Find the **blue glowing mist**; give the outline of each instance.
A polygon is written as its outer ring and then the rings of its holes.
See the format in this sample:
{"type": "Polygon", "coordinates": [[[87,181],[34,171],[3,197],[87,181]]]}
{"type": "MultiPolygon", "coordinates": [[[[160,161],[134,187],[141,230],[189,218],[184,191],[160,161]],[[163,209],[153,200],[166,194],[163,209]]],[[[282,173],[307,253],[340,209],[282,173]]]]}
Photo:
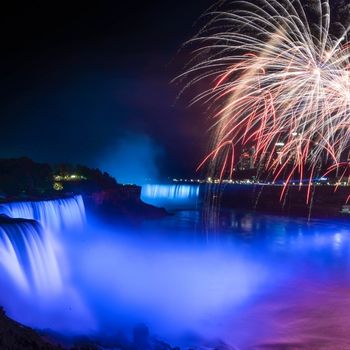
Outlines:
{"type": "Polygon", "coordinates": [[[81,196],[70,199],[44,202],[27,202],[7,204],[1,207],[2,212],[14,218],[20,216],[37,221],[8,222],[0,225],[2,257],[0,261],[3,282],[8,292],[0,295],[0,301],[14,318],[36,328],[47,328],[70,334],[79,333],[104,332],[117,329],[129,330],[137,323],[143,322],[149,325],[153,331],[168,340],[178,341],[186,332],[215,336],[219,328],[215,326],[218,317],[225,314],[228,308],[235,308],[250,297],[266,277],[266,269],[253,260],[249,261],[241,253],[233,255],[225,249],[219,251],[203,243],[188,245],[185,239],[173,240],[146,229],[143,238],[137,237],[132,230],[113,228],[96,223],[85,224],[85,213],[81,196]],[[15,303],[7,293],[18,296],[15,303]]]}
{"type": "Polygon", "coordinates": [[[96,165],[104,169],[113,176],[121,183],[142,185],[152,181],[157,181],[159,175],[158,172],[158,160],[162,155],[163,153],[160,147],[147,135],[140,134],[138,135],[128,135],[125,137],[120,139],[117,144],[110,147],[106,150],[104,155],[100,156],[96,165]]]}
{"type": "MultiPolygon", "coordinates": [[[[104,224],[85,217],[85,209],[80,196],[60,201],[15,203],[2,206],[0,211],[11,218],[0,221],[0,302],[13,318],[37,328],[48,328],[66,334],[110,334],[120,329],[128,332],[138,322],[146,323],[154,334],[175,345],[193,346],[205,344],[207,340],[220,339],[242,350],[261,344],[270,344],[276,348],[282,343],[298,344],[323,334],[325,342],[348,341],[349,337],[345,331],[350,322],[346,307],[350,285],[344,277],[350,272],[350,227],[345,221],[307,221],[231,211],[220,213],[220,235],[203,235],[200,210],[184,210],[163,219],[146,221],[135,228],[104,224]],[[317,317],[319,308],[330,317],[317,317]],[[26,220],[14,220],[15,216],[23,216],[26,220]]],[[[146,187],[153,197],[186,197],[190,199],[197,196],[197,192],[184,187],[162,187],[146,187]]]]}

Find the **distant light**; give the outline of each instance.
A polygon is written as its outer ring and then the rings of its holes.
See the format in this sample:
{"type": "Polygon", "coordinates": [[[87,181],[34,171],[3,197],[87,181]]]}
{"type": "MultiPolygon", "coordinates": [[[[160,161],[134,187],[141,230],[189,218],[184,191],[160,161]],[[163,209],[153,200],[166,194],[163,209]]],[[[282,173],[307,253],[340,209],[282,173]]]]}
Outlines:
{"type": "Polygon", "coordinates": [[[63,185],[61,183],[55,182],[53,185],[54,190],[59,191],[63,190],[63,185]]]}

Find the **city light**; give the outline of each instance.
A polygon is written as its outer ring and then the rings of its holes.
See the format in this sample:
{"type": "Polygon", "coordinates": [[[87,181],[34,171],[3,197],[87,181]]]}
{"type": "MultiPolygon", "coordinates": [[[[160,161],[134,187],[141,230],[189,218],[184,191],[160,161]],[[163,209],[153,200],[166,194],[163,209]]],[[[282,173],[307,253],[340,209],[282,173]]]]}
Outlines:
{"type": "MultiPolygon", "coordinates": [[[[350,47],[347,41],[348,29],[344,29],[337,37],[330,34],[330,6],[327,0],[314,2],[319,9],[313,18],[306,16],[305,3],[299,0],[261,0],[243,2],[231,11],[226,9],[214,13],[208,24],[189,44],[194,45],[196,58],[184,74],[190,81],[189,86],[199,83],[201,89],[211,77],[214,83],[194,98],[194,102],[209,102],[213,109],[213,147],[198,168],[208,165],[212,172],[220,179],[233,177],[236,170],[263,169],[270,173],[274,181],[283,181],[285,185],[302,182],[305,177],[313,178],[322,175],[320,170],[325,163],[331,171],[350,165],[341,161],[347,148],[350,135],[349,123],[350,103],[350,47]],[[247,151],[254,146],[254,152],[247,151]],[[316,19],[317,26],[311,23],[316,19]]],[[[310,201],[310,190],[306,202],[310,201]]],[[[309,179],[309,187],[314,183],[309,179]]]]}

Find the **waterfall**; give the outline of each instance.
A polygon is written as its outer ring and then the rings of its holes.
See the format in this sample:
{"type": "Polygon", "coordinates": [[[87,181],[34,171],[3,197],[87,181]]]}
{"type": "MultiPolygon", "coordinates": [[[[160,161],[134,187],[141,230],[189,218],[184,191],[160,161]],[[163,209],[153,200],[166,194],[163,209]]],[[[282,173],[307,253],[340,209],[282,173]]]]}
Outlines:
{"type": "Polygon", "coordinates": [[[69,198],[43,201],[34,201],[12,202],[0,204],[0,213],[12,218],[20,218],[38,221],[45,229],[49,229],[56,233],[66,228],[79,227],[85,222],[85,209],[82,197],[80,195],[69,198]]]}
{"type": "Polygon", "coordinates": [[[60,273],[54,249],[54,244],[50,235],[46,235],[42,227],[38,222],[26,220],[20,221],[14,219],[10,220],[6,219],[6,223],[0,223],[0,263],[4,269],[10,276],[15,284],[23,290],[29,291],[34,290],[41,293],[45,293],[59,291],[62,286],[60,273]]]}
{"type": "Polygon", "coordinates": [[[171,206],[184,207],[193,206],[197,204],[200,196],[200,185],[180,184],[149,184],[142,187],[141,198],[144,202],[155,205],[168,207],[171,206]]]}
{"type": "Polygon", "coordinates": [[[29,201],[5,203],[0,205],[0,265],[20,289],[27,291],[35,291],[45,295],[60,291],[62,284],[61,274],[58,262],[57,251],[57,235],[66,229],[78,228],[85,222],[85,207],[81,196],[75,196],[71,198],[43,201],[29,201]]]}

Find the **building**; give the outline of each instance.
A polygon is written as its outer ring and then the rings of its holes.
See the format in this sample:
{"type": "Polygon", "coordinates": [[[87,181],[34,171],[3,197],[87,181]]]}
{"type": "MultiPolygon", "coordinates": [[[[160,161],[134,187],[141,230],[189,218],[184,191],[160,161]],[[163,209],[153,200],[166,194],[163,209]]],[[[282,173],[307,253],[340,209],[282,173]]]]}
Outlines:
{"type": "Polygon", "coordinates": [[[241,171],[250,170],[255,169],[255,152],[256,150],[254,146],[253,147],[247,148],[242,149],[242,151],[240,155],[239,160],[237,164],[237,169],[241,171]]]}

